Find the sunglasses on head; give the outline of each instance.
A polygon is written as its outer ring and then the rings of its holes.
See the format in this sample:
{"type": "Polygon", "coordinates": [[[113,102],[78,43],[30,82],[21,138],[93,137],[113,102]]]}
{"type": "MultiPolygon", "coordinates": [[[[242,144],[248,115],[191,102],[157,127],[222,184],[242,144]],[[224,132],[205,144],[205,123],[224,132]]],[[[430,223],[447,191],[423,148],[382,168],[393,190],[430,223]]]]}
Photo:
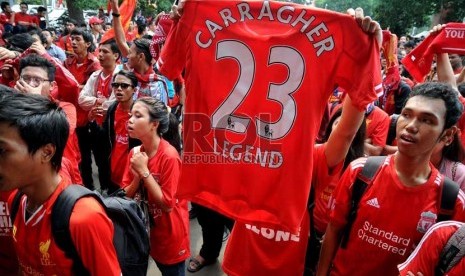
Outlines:
{"type": "Polygon", "coordinates": [[[118,89],[116,88],[121,87],[123,89],[127,89],[128,87],[132,87],[133,85],[125,83],[120,83],[114,82],[111,84],[112,88],[118,89]]]}

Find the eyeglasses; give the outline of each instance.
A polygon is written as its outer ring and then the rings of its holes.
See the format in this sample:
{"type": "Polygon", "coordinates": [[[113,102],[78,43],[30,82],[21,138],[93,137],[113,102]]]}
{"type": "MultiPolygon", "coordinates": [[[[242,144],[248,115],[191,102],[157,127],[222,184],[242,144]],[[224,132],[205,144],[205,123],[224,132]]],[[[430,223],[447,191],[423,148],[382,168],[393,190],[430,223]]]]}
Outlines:
{"type": "Polygon", "coordinates": [[[34,87],[37,87],[43,83],[44,82],[49,81],[51,80],[40,78],[41,77],[27,76],[20,76],[21,79],[28,84],[34,87]]]}
{"type": "Polygon", "coordinates": [[[133,87],[133,85],[125,83],[120,83],[114,82],[111,84],[112,88],[118,89],[116,88],[121,87],[123,89],[127,89],[129,87],[133,87]]]}

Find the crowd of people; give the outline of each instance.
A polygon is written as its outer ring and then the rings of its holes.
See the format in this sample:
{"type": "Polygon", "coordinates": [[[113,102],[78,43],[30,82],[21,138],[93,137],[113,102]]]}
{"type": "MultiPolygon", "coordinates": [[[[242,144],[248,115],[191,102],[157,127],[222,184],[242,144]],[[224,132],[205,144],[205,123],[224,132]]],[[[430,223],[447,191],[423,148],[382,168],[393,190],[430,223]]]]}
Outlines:
{"type": "MultiPolygon", "coordinates": [[[[226,228],[231,231],[223,265],[224,272],[233,275],[435,275],[447,240],[465,221],[465,118],[462,114],[465,103],[465,57],[456,51],[449,53],[437,52],[430,72],[423,82],[413,78],[402,62],[422,42],[406,36],[397,36],[381,29],[378,23],[365,16],[360,9],[348,11],[363,31],[379,44],[384,93],[361,110],[350,92],[339,86],[333,87],[324,112],[316,142],[304,141],[314,144],[311,189],[308,199],[308,211],[302,219],[299,232],[287,232],[291,242],[283,243],[266,236],[273,230],[236,221],[207,207],[192,203],[202,229],[203,244],[200,252],[190,252],[188,202],[176,196],[182,168],[182,122],[187,90],[183,74],[170,79],[164,76],[160,55],[170,31],[185,11],[182,6],[174,6],[171,15],[162,13],[147,19],[137,14],[127,27],[123,26],[118,0],[110,0],[111,14],[105,14],[103,9],[84,26],[69,18],[62,32],[47,27],[42,18],[47,9],[39,7],[37,16],[27,14],[28,4],[23,2],[19,13],[12,12],[8,2],[1,2],[0,27],[3,36],[0,42],[0,231],[0,275],[75,275],[75,263],[54,241],[51,230],[52,208],[60,193],[70,185],[80,184],[107,197],[124,190],[127,197],[148,202],[150,255],[163,275],[184,275],[186,270],[193,273],[217,261],[222,245],[226,228]],[[18,215],[11,221],[12,201],[19,196],[18,215]],[[371,177],[364,177],[368,167],[372,168],[371,177]],[[111,26],[114,36],[104,36],[111,26]],[[98,184],[94,182],[93,173],[98,174],[98,184]]],[[[112,240],[114,230],[111,221],[98,201],[89,197],[77,201],[69,222],[70,234],[81,263],[90,275],[121,275],[121,269],[112,240]]],[[[459,260],[445,272],[449,275],[462,275],[465,270],[465,260],[459,260]]],[[[430,33],[436,35],[444,31],[444,26],[436,26],[430,33]]],[[[225,25],[236,19],[224,12],[225,25]]],[[[211,25],[209,30],[214,34],[220,25],[211,25]]],[[[249,11],[243,11],[240,16],[247,17],[249,11]]],[[[465,54],[465,42],[459,52],[465,54]]]]}

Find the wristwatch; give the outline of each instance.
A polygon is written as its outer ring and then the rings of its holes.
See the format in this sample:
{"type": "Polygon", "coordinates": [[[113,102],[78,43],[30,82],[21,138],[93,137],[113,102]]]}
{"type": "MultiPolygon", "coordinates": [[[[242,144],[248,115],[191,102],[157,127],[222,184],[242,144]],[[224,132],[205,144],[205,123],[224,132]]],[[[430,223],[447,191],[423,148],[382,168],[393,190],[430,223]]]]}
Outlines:
{"type": "Polygon", "coordinates": [[[150,172],[148,170],[146,173],[145,171],[142,175],[142,179],[143,177],[144,179],[149,177],[150,176],[150,172]]]}

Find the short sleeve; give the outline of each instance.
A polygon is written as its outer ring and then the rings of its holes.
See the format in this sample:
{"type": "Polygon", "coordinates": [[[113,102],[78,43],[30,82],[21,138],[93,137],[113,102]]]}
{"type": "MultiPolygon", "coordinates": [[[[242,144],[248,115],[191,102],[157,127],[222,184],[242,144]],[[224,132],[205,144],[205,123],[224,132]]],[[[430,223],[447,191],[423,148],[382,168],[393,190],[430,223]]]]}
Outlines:
{"type": "Polygon", "coordinates": [[[180,177],[181,165],[180,159],[170,156],[165,159],[162,165],[161,169],[160,184],[163,196],[162,199],[164,204],[168,207],[172,208],[176,203],[176,194],[180,177]]]}
{"type": "Polygon", "coordinates": [[[384,110],[378,109],[379,114],[375,115],[376,119],[372,119],[374,120],[370,124],[375,124],[373,128],[372,133],[370,133],[368,138],[371,138],[372,144],[376,146],[384,147],[386,144],[387,137],[389,129],[390,123],[390,117],[383,111],[384,110]]]}
{"type": "Polygon", "coordinates": [[[350,210],[352,191],[353,184],[360,170],[363,166],[363,165],[359,167],[355,165],[360,163],[361,159],[357,159],[349,165],[339,181],[335,190],[333,194],[335,200],[334,207],[331,211],[330,218],[331,223],[339,226],[343,226],[347,224],[347,220],[350,210]]]}
{"type": "Polygon", "coordinates": [[[444,223],[439,223],[432,227],[427,231],[418,245],[409,257],[404,263],[398,265],[399,272],[401,276],[406,276],[409,271],[414,273],[415,276],[419,271],[424,275],[434,275],[436,266],[439,260],[439,256],[443,249],[448,239],[453,232],[455,228],[451,226],[449,221],[444,223]]]}
{"type": "Polygon", "coordinates": [[[108,217],[103,208],[94,198],[86,197],[77,201],[70,218],[70,231],[72,239],[85,267],[87,268],[91,275],[122,275],[113,242],[114,231],[112,222],[108,217]]]}
{"type": "Polygon", "coordinates": [[[165,44],[161,52],[160,57],[157,62],[157,66],[162,75],[166,76],[169,80],[173,80],[179,77],[186,64],[188,44],[188,40],[187,38],[190,32],[190,30],[186,27],[184,21],[183,17],[179,22],[174,25],[171,31],[168,36],[165,44]]]}
{"type": "Polygon", "coordinates": [[[131,171],[130,166],[130,161],[134,153],[132,148],[127,159],[127,164],[124,169],[124,173],[122,181],[122,186],[120,187],[124,188],[130,185],[132,181],[134,178],[134,176],[131,171]]]}
{"type": "Polygon", "coordinates": [[[343,33],[343,42],[344,48],[338,61],[338,68],[335,77],[336,83],[347,91],[356,107],[360,110],[364,110],[368,104],[372,102],[381,96],[382,88],[381,67],[380,62],[379,45],[374,36],[364,33],[353,18],[347,16],[341,18],[341,29],[345,30],[343,33]]]}

